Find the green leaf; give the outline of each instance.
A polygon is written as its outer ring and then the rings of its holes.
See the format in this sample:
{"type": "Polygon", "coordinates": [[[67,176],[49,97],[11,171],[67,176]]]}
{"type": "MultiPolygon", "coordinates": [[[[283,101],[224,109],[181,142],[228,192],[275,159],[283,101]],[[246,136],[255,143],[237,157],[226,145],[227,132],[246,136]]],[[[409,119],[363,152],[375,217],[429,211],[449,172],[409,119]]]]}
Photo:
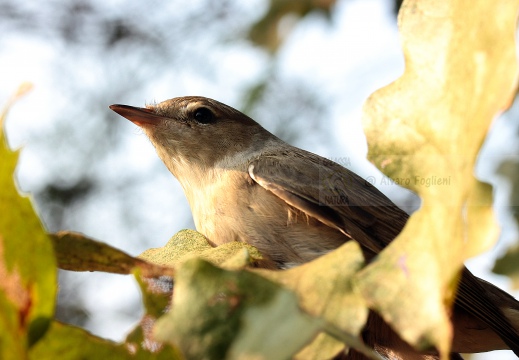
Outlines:
{"type": "Polygon", "coordinates": [[[133,257],[107,244],[92,239],[80,233],[68,232],[59,232],[59,233],[50,235],[52,240],[59,267],[65,270],[78,271],[100,271],[121,274],[131,274],[135,268],[139,268],[143,277],[174,276],[174,270],[170,267],[153,264],[138,258],[133,257]]]}
{"type": "Polygon", "coordinates": [[[517,79],[517,63],[515,49],[516,20],[519,1],[482,2],[456,1],[427,2],[407,0],[401,9],[399,23],[406,63],[405,73],[398,80],[374,93],[364,105],[364,124],[369,146],[369,158],[378,168],[422,197],[422,206],[410,219],[400,236],[365,269],[359,275],[359,286],[367,302],[408,342],[420,348],[436,346],[444,357],[448,355],[452,333],[448,315],[455,291],[456,280],[464,260],[487,249],[497,239],[497,227],[492,214],[490,187],[473,179],[474,166],[478,152],[493,118],[511,103],[517,79]]]}
{"type": "Polygon", "coordinates": [[[267,304],[258,306],[249,306],[243,314],[242,323],[238,335],[234,340],[228,354],[228,359],[288,359],[298,350],[302,348],[317,332],[321,326],[321,322],[308,316],[300,311],[292,293],[278,289],[267,304]]]}
{"type": "Polygon", "coordinates": [[[142,276],[141,271],[137,271],[135,275],[137,281],[141,289],[145,311],[147,316],[157,318],[163,315],[171,304],[171,299],[173,292],[173,279],[169,277],[163,276],[159,278],[148,278],[142,276]]]}
{"type": "Polygon", "coordinates": [[[154,353],[146,353],[138,351],[133,344],[120,344],[97,337],[80,328],[54,322],[49,330],[42,340],[30,350],[29,360],[76,360],[81,359],[90,360],[99,359],[122,360],[169,360],[182,359],[179,353],[170,348],[165,351],[158,351],[154,353]]]}
{"type": "Polygon", "coordinates": [[[173,307],[168,314],[158,320],[155,329],[155,334],[159,340],[166,341],[179,346],[187,359],[288,359],[313,338],[322,326],[323,322],[307,315],[299,309],[296,297],[289,291],[258,275],[247,271],[225,271],[201,259],[192,259],[184,262],[178,270],[173,299],[173,307]]]}
{"type": "Polygon", "coordinates": [[[203,235],[193,230],[182,230],[173,236],[164,247],[151,249],[147,250],[140,255],[139,258],[159,265],[175,267],[187,260],[196,257],[207,260],[216,265],[230,269],[237,269],[242,268],[257,261],[261,261],[262,257],[258,250],[252,246],[245,243],[237,242],[231,242],[215,247],[211,246],[203,235]]]}
{"type": "MultiPolygon", "coordinates": [[[[514,288],[519,289],[519,238],[515,240],[515,244],[510,247],[503,256],[496,260],[493,271],[498,274],[510,276],[514,288]]],[[[519,225],[519,162],[516,160],[508,160],[501,163],[498,169],[499,174],[506,177],[512,186],[512,192],[510,198],[510,209],[515,219],[517,225],[519,225]]]]}
{"type": "Polygon", "coordinates": [[[137,270],[135,276],[141,289],[145,313],[139,324],[127,337],[125,342],[127,346],[134,350],[134,353],[144,357],[145,355],[150,353],[161,354],[167,359],[167,354],[174,355],[174,358],[180,358],[180,353],[168,344],[165,344],[156,340],[153,334],[153,328],[157,319],[165,313],[171,304],[171,299],[173,291],[173,282],[171,278],[164,277],[156,278],[145,278],[141,276],[141,271],[137,270]]]}
{"type": "MultiPolygon", "coordinates": [[[[155,340],[152,334],[152,330],[157,318],[163,315],[170,303],[172,294],[174,269],[170,267],[153,264],[131,256],[106,244],[91,239],[81,234],[68,232],[62,232],[52,235],[52,239],[60,267],[67,270],[80,271],[100,271],[121,274],[129,274],[134,273],[141,289],[145,312],[144,316],[136,327],[127,337],[125,343],[125,348],[130,350],[132,358],[145,359],[175,359],[180,358],[179,352],[168,344],[164,344],[155,340]]],[[[84,346],[91,347],[92,354],[97,354],[97,343],[109,344],[103,340],[76,330],[66,329],[77,335],[77,340],[85,343],[84,346]]],[[[111,344],[103,349],[108,353],[114,351],[114,356],[127,356],[126,351],[121,355],[118,346],[111,344]]],[[[59,343],[59,338],[51,340],[53,343],[59,343]]],[[[57,344],[56,347],[62,346],[57,344]]]]}
{"type": "Polygon", "coordinates": [[[286,37],[291,29],[287,29],[287,23],[284,24],[283,33],[280,29],[283,20],[292,17],[296,19],[301,18],[312,12],[318,12],[329,17],[332,8],[337,0],[271,0],[267,11],[264,16],[259,19],[256,23],[251,26],[248,37],[254,43],[268,50],[272,53],[275,53],[286,37]]]}
{"type": "MultiPolygon", "coordinates": [[[[127,274],[134,273],[141,289],[145,310],[145,314],[137,326],[127,337],[125,343],[126,347],[131,350],[132,356],[144,359],[168,359],[180,357],[178,351],[166,344],[161,343],[155,340],[152,334],[152,329],[157,318],[163,315],[170,303],[173,286],[172,277],[175,271],[170,267],[153,264],[131,256],[106,244],[91,239],[81,234],[69,232],[62,232],[52,235],[53,244],[57,255],[59,266],[63,269],[77,271],[100,271],[121,274],[127,274]]],[[[95,352],[96,343],[103,340],[90,336],[84,335],[80,340],[92,347],[92,351],[95,352]]],[[[52,341],[60,341],[56,339],[52,341]]]]}
{"type": "Polygon", "coordinates": [[[380,357],[373,351],[364,345],[360,338],[360,334],[366,323],[368,316],[368,307],[362,295],[357,290],[355,275],[362,269],[365,264],[363,255],[359,245],[354,241],[349,241],[339,248],[306,264],[284,271],[276,271],[257,269],[251,270],[282,285],[297,294],[300,307],[309,314],[317,318],[323,319],[326,324],[323,328],[327,334],[332,336],[337,340],[333,341],[323,334],[319,337],[300,353],[307,357],[316,356],[322,358],[324,353],[331,354],[325,357],[333,358],[341,350],[347,353],[348,347],[354,348],[368,358],[379,359],[380,357]],[[341,347],[337,348],[340,342],[341,347]]]}
{"type": "Polygon", "coordinates": [[[54,322],[44,338],[35,346],[31,350],[29,359],[40,360],[53,360],[57,359],[64,360],[91,359],[127,360],[132,358],[129,352],[124,346],[95,336],[82,329],[56,322],[54,322]]]}
{"type": "MultiPolygon", "coordinates": [[[[0,116],[0,276],[0,313],[4,315],[0,320],[0,359],[25,359],[26,349],[38,341],[45,333],[53,316],[56,290],[56,269],[54,256],[51,244],[33,208],[30,198],[20,196],[14,182],[13,176],[18,159],[18,152],[11,152],[8,148],[2,125],[5,120],[9,106],[7,105],[0,116]]],[[[8,105],[25,92],[28,88],[21,87],[18,93],[13,97],[8,105]]]]}
{"type": "Polygon", "coordinates": [[[299,360],[311,360],[332,359],[338,354],[345,349],[344,343],[329,335],[323,332],[319,334],[311,343],[294,356],[294,359],[299,360]]]}
{"type": "Polygon", "coordinates": [[[511,246],[504,255],[496,260],[495,264],[492,270],[495,274],[505,275],[509,276],[515,289],[519,288],[519,245],[511,246]]]}
{"type": "Polygon", "coordinates": [[[353,337],[359,335],[367,320],[368,314],[367,304],[360,293],[355,289],[354,276],[364,265],[364,260],[362,252],[358,244],[354,241],[349,241],[338,249],[310,262],[294,268],[284,271],[254,270],[258,273],[284,286],[297,294],[301,308],[313,316],[321,318],[341,331],[353,337]]]}

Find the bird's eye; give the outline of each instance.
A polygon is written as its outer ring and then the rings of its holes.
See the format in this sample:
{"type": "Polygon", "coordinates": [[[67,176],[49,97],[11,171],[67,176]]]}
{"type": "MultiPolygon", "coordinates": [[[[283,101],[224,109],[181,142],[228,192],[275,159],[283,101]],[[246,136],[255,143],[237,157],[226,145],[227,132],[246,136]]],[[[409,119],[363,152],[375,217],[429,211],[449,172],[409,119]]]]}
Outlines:
{"type": "Polygon", "coordinates": [[[198,122],[202,124],[207,124],[213,122],[215,117],[211,110],[207,108],[203,107],[196,109],[194,113],[194,119],[198,122]]]}

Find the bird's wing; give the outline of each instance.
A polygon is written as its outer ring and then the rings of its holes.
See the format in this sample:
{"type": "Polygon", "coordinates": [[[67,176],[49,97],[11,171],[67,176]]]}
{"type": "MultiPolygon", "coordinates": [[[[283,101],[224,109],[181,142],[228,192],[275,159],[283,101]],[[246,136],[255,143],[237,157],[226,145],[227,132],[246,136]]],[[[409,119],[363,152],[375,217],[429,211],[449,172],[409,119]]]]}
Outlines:
{"type": "Polygon", "coordinates": [[[400,232],[406,223],[408,215],[396,206],[384,195],[369,183],[354,173],[331,161],[313,154],[298,149],[280,154],[265,154],[250,162],[248,170],[251,178],[261,186],[274,194],[290,205],[329,226],[339,230],[347,236],[357,240],[360,245],[376,254],[391,242],[400,232]]]}
{"type": "MultiPolygon", "coordinates": [[[[250,177],[261,186],[274,194],[290,205],[329,226],[339,230],[349,237],[353,238],[365,249],[377,254],[401,232],[408,218],[407,214],[393,204],[390,200],[374,187],[356,174],[333,162],[310,153],[298,150],[279,154],[263,155],[251,162],[248,169],[250,177]]],[[[490,284],[484,284],[482,280],[474,276],[464,267],[455,303],[472,315],[488,324],[507,344],[515,353],[519,355],[519,336],[510,321],[496,304],[500,300],[492,299],[487,288],[492,286],[496,298],[500,297],[497,288],[490,284]]],[[[511,308],[517,308],[517,301],[509,300],[511,308]]]]}
{"type": "Polygon", "coordinates": [[[476,277],[464,266],[462,273],[457,292],[456,303],[471,314],[487,323],[492,328],[519,358],[519,336],[517,328],[517,315],[511,317],[507,317],[504,312],[507,309],[516,313],[518,312],[518,305],[517,300],[507,293],[498,288],[492,284],[476,277]]]}

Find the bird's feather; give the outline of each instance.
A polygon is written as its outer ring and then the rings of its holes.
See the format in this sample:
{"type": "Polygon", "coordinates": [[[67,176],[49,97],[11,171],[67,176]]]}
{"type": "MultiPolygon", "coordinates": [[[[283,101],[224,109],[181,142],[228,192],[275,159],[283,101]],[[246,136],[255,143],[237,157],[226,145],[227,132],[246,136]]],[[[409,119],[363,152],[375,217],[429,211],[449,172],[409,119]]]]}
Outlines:
{"type": "Polygon", "coordinates": [[[302,152],[299,148],[298,151],[288,151],[284,153],[263,154],[251,162],[249,166],[249,174],[253,180],[291,205],[326,224],[339,230],[356,240],[376,255],[399,234],[407,221],[408,215],[394,204],[384,195],[369,183],[354,173],[336,163],[308,152],[302,152]]]}
{"type": "MultiPolygon", "coordinates": [[[[280,198],[290,205],[329,226],[339,230],[349,237],[354,239],[375,256],[401,232],[408,218],[408,214],[398,208],[382,193],[359,176],[340,165],[311,153],[303,152],[299,149],[295,152],[265,154],[253,160],[249,166],[249,174],[254,181],[280,198]]],[[[503,312],[489,296],[486,288],[492,287],[494,292],[499,292],[509,296],[492,285],[476,277],[464,267],[459,285],[455,304],[471,315],[483,322],[500,336],[503,341],[519,356],[519,335],[503,312]]],[[[512,297],[512,302],[517,302],[512,297]]]]}

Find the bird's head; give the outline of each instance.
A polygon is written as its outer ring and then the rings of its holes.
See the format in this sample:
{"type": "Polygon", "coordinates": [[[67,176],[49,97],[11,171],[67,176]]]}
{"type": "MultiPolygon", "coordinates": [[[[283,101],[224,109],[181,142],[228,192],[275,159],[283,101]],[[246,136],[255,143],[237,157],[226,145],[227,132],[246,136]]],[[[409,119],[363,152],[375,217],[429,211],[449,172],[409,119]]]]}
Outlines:
{"type": "Polygon", "coordinates": [[[183,174],[187,173],[189,168],[196,168],[201,171],[213,168],[216,164],[225,163],[225,159],[229,159],[229,163],[239,163],[239,157],[246,158],[266,141],[273,136],[252,119],[235,109],[217,101],[202,97],[191,96],[175,98],[142,108],[125,105],[110,105],[111,109],[142,128],[156,148],[158,154],[172,173],[180,180],[183,174]]]}

